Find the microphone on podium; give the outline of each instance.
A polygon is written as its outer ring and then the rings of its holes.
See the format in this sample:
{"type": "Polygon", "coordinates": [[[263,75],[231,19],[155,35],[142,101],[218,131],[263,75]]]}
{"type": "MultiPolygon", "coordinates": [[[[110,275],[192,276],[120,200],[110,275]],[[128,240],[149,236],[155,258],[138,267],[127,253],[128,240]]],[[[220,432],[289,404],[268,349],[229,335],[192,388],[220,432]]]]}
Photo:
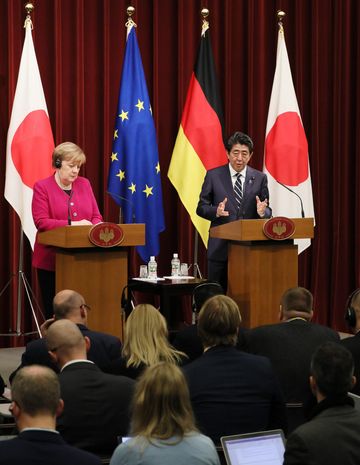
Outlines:
{"type": "Polygon", "coordinates": [[[287,186],[276,179],[275,179],[278,184],[279,184],[298,197],[300,201],[301,209],[301,214],[302,218],[305,218],[305,215],[303,206],[303,202],[300,196],[294,191],[287,186]]]}
{"type": "Polygon", "coordinates": [[[73,195],[73,189],[72,189],[69,195],[68,202],[68,225],[71,225],[71,208],[70,210],[71,204],[71,199],[73,195]]]}
{"type": "MultiPolygon", "coordinates": [[[[135,223],[136,219],[135,215],[135,211],[133,202],[126,198],[116,193],[110,192],[111,191],[106,191],[106,193],[122,201],[124,201],[130,205],[131,209],[132,224],[133,223],[135,223]]],[[[120,203],[119,220],[120,225],[122,222],[122,208],[120,203]]]]}

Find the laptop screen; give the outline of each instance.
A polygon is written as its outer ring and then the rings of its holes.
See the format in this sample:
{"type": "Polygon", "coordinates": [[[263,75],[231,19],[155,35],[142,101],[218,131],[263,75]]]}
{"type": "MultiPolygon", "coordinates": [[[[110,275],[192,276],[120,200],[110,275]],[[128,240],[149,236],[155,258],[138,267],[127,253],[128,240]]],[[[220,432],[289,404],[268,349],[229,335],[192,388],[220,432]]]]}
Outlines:
{"type": "Polygon", "coordinates": [[[357,395],[353,393],[349,392],[348,391],[348,396],[351,397],[354,401],[354,405],[355,409],[360,410],[360,396],[357,395]]]}
{"type": "Polygon", "coordinates": [[[284,444],[284,436],[282,430],[274,430],[270,431],[260,432],[222,437],[221,442],[225,455],[226,460],[228,465],[282,465],[285,447],[284,444]]]}

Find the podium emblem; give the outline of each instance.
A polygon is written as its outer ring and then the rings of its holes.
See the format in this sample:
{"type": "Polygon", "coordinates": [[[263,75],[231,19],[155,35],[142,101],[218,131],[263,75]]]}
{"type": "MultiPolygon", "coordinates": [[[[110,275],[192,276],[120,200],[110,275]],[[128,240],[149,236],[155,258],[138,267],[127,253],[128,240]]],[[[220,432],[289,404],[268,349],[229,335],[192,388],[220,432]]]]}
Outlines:
{"type": "Polygon", "coordinates": [[[95,245],[99,247],[108,248],[113,247],[119,245],[123,241],[124,237],[124,233],[121,227],[117,224],[108,222],[105,222],[94,225],[89,232],[89,240],[95,245]]]}
{"type": "Polygon", "coordinates": [[[265,235],[270,239],[275,240],[285,240],[291,238],[295,231],[295,224],[290,218],[277,216],[279,217],[274,217],[265,222],[263,226],[263,231],[265,235]]]}

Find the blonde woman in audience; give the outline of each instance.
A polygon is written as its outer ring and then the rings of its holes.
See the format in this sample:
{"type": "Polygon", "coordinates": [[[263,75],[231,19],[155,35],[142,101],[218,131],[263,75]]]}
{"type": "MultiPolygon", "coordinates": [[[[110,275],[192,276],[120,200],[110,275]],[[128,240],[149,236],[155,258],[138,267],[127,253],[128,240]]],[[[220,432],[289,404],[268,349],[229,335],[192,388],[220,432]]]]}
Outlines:
{"type": "Polygon", "coordinates": [[[149,304],[139,304],[131,312],[126,322],[124,338],[124,342],[122,350],[122,358],[113,362],[106,371],[115,374],[124,375],[135,379],[141,374],[145,367],[150,366],[162,361],[180,365],[187,359],[186,354],[175,349],[171,346],[168,340],[168,332],[166,320],[159,310],[149,304]]]}
{"type": "Polygon", "coordinates": [[[189,397],[188,387],[181,369],[172,363],[161,362],[146,369],[138,381],[135,391],[132,404],[131,438],[117,447],[110,461],[110,465],[156,465],[160,464],[183,465],[219,465],[219,459],[215,447],[210,438],[199,433],[194,424],[194,419],[189,397]]]}

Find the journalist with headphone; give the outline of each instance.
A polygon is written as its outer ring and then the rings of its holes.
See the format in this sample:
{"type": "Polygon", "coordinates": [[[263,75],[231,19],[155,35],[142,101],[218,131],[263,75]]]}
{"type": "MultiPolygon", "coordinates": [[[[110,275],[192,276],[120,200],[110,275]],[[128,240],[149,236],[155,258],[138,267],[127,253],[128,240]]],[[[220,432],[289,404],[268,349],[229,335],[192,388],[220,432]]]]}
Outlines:
{"type": "MultiPolygon", "coordinates": [[[[52,165],[55,170],[54,174],[49,177],[35,183],[33,192],[32,211],[34,222],[39,233],[45,231],[68,225],[85,225],[96,224],[102,221],[102,217],[100,213],[89,181],[85,178],[79,176],[80,167],[86,162],[86,157],[82,149],[72,142],[64,142],[55,148],[52,157],[52,165]]],[[[36,239],[32,262],[37,271],[46,318],[50,318],[53,314],[52,305],[52,300],[55,294],[55,249],[50,246],[42,245],[36,239]]]]}
{"type": "Polygon", "coordinates": [[[341,344],[344,346],[352,353],[354,361],[354,374],[356,378],[356,383],[352,390],[353,393],[360,395],[360,287],[350,294],[347,300],[345,310],[345,319],[349,327],[349,330],[355,335],[352,337],[345,338],[341,340],[341,344]]]}

